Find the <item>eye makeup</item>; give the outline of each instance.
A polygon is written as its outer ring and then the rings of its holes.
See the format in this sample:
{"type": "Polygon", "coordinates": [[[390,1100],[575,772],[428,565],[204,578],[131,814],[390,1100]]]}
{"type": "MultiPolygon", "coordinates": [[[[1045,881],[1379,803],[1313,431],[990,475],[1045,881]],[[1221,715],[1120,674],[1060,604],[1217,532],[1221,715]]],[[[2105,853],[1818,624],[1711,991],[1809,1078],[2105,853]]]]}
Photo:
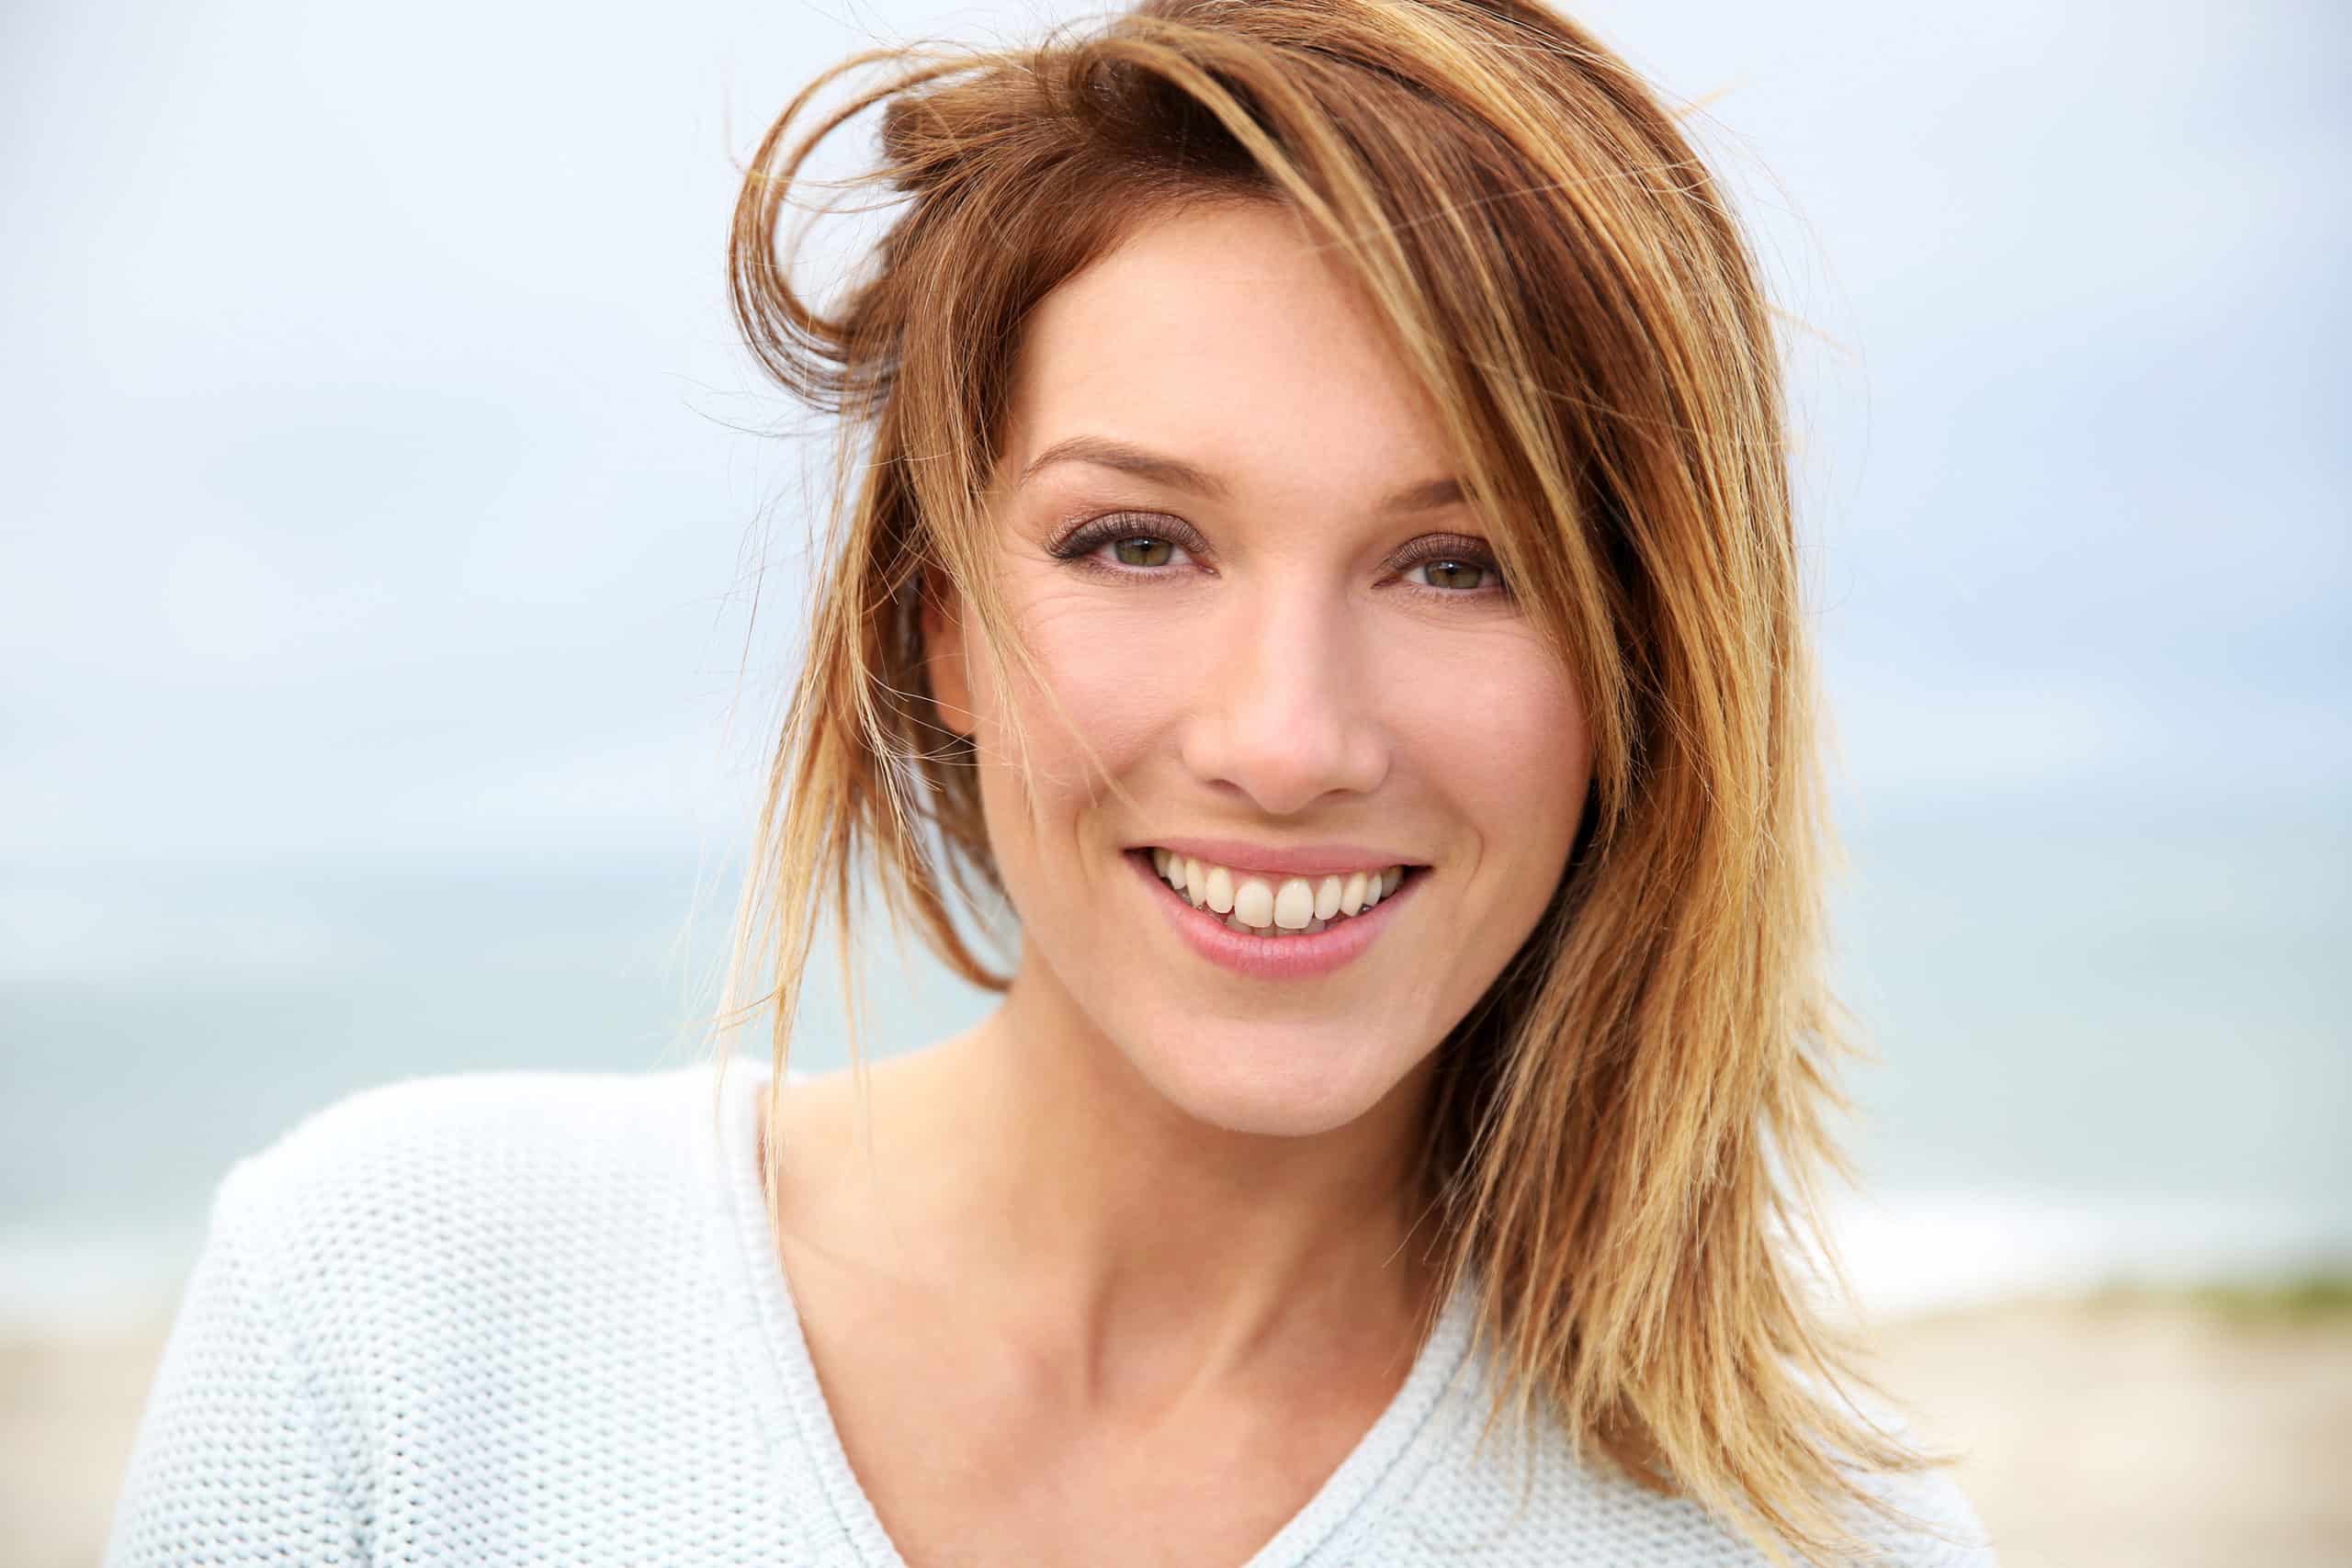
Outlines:
{"type": "MultiPolygon", "coordinates": [[[[1076,568],[1115,578],[1137,580],[1165,575],[1176,563],[1167,560],[1150,565],[1114,564],[1095,555],[1104,545],[1135,541],[1162,542],[1181,548],[1199,565],[1213,552],[1198,530],[1170,513],[1116,511],[1080,519],[1060,534],[1047,548],[1051,556],[1076,568]]],[[[1454,600],[1508,597],[1510,592],[1491,552],[1477,539],[1456,534],[1434,534],[1414,539],[1383,563],[1390,573],[1401,574],[1421,565],[1445,565],[1475,569],[1480,575],[1477,586],[1468,589],[1407,583],[1417,593],[1454,600]]]]}

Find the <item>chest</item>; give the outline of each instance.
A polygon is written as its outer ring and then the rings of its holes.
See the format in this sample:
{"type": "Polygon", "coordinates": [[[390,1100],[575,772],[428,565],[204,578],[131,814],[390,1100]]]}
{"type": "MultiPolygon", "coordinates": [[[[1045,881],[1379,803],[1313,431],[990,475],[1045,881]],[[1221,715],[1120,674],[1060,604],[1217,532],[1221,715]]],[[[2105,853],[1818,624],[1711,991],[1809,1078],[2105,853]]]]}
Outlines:
{"type": "Polygon", "coordinates": [[[800,1270],[800,1323],[842,1451],[878,1524],[910,1568],[1124,1564],[1240,1568],[1311,1502],[1378,1418],[1401,1376],[1337,1376],[1304,1385],[1270,1378],[1263,1387],[1187,1394],[1159,1412],[1115,1414],[1069,1385],[1064,1364],[991,1341],[967,1323],[800,1270]]]}

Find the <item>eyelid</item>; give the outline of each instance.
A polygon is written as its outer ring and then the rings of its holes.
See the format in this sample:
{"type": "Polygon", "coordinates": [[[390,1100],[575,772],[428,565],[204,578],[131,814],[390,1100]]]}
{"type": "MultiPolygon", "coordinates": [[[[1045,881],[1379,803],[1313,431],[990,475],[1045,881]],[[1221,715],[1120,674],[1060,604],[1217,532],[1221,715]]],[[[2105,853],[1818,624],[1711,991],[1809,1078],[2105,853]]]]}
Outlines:
{"type": "Polygon", "coordinates": [[[1061,531],[1049,547],[1049,554],[1060,558],[1079,558],[1105,543],[1130,537],[1162,538],[1177,545],[1197,558],[1210,553],[1205,540],[1188,523],[1168,514],[1129,510],[1087,514],[1061,531]]]}
{"type": "Polygon", "coordinates": [[[1440,534],[1422,536],[1411,542],[1391,558],[1386,564],[1391,570],[1401,571],[1432,559],[1462,558],[1487,567],[1500,576],[1500,565],[1492,549],[1481,541],[1466,536],[1452,534],[1440,534]]]}
{"type": "MultiPolygon", "coordinates": [[[[1204,538],[1190,524],[1172,514],[1127,508],[1085,514],[1057,533],[1047,551],[1057,559],[1083,560],[1106,543],[1135,537],[1160,538],[1176,545],[1199,561],[1212,553],[1204,538]]],[[[1385,570],[1400,576],[1416,566],[1434,560],[1462,559],[1483,568],[1497,580],[1492,592],[1419,588],[1419,592],[1464,600],[1511,595],[1511,589],[1491,547],[1472,536],[1449,533],[1424,536],[1408,543],[1384,563],[1385,570]]],[[[1166,569],[1105,568],[1129,575],[1152,576],[1166,569]]]]}

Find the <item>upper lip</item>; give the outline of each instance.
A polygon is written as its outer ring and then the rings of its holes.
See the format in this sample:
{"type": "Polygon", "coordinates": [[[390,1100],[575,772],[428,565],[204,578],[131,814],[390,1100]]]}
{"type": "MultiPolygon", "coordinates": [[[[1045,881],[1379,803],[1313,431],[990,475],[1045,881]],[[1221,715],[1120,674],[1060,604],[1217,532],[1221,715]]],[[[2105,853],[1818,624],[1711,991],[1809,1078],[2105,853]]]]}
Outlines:
{"type": "Polygon", "coordinates": [[[1260,845],[1236,840],[1200,838],[1167,838],[1143,841],[1130,848],[1158,848],[1239,872],[1253,872],[1287,876],[1315,876],[1378,870],[1392,865],[1419,864],[1411,855],[1363,844],[1329,841],[1288,846],[1260,845]]]}

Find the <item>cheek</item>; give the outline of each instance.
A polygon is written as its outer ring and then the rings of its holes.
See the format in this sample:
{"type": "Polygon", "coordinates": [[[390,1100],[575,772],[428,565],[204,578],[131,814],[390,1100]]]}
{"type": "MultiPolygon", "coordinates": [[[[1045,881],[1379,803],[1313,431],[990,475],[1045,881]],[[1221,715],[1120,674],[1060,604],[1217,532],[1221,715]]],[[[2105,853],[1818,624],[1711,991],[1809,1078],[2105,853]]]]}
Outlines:
{"type": "Polygon", "coordinates": [[[1048,582],[1022,584],[1013,590],[1015,608],[1046,690],[1026,682],[1016,666],[1006,669],[1011,689],[993,686],[983,660],[975,664],[975,707],[979,728],[981,807],[991,849],[1023,933],[1022,948],[1043,954],[1090,1015],[1100,1005],[1116,1016],[1119,999],[1099,995],[1100,977],[1118,954],[1102,948],[1102,899],[1133,897],[1131,868],[1107,852],[1099,807],[1114,804],[1100,778],[1128,778],[1153,752],[1170,747],[1169,734],[1193,686],[1184,674],[1182,638],[1174,620],[1142,608],[1148,596],[1075,589],[1048,582]],[[1025,735],[1028,784],[1023,787],[1012,719],[1025,735]]]}
{"type": "Polygon", "coordinates": [[[1516,626],[1481,636],[1417,638],[1385,678],[1391,683],[1390,718],[1400,745],[1410,750],[1412,770],[1452,801],[1493,853],[1502,847],[1527,857],[1531,878],[1547,871],[1546,858],[1564,859],[1582,807],[1589,774],[1590,745],[1585,709],[1572,679],[1531,632],[1516,626]]]}
{"type": "Polygon", "coordinates": [[[1140,751],[1177,712],[1188,691],[1182,627],[1175,618],[1150,611],[1143,602],[1147,595],[1048,582],[1025,594],[1020,614],[1040,671],[1067,719],[1056,719],[1054,702],[1034,687],[1020,687],[1012,705],[1028,729],[1032,756],[1080,763],[1085,755],[1069,733],[1072,728],[1114,769],[1140,751]]]}

